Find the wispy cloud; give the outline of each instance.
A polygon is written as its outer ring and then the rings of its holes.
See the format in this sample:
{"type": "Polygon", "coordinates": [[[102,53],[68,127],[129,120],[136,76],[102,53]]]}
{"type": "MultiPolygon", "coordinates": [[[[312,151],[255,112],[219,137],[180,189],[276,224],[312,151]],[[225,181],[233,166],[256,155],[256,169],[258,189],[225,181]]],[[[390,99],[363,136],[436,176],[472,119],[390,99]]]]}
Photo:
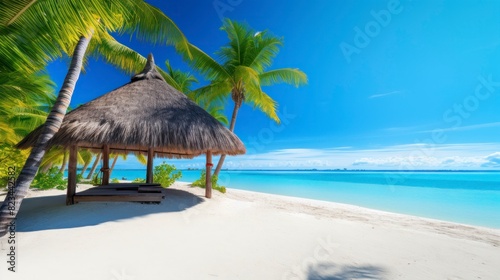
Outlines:
{"type": "MultiPolygon", "coordinates": [[[[458,131],[466,131],[479,129],[495,127],[499,127],[500,126],[500,122],[490,122],[492,123],[487,123],[479,124],[464,126],[452,127],[444,128],[438,129],[443,132],[458,131]]],[[[436,130],[424,130],[417,132],[420,133],[431,133],[436,130]]]]}
{"type": "Polygon", "coordinates": [[[393,91],[385,93],[377,94],[372,95],[368,97],[369,99],[385,97],[392,95],[401,94],[404,92],[402,91],[396,90],[398,91],[393,91]]]}
{"type": "Polygon", "coordinates": [[[352,166],[369,166],[374,168],[405,169],[477,169],[490,161],[486,159],[490,156],[467,157],[455,156],[449,157],[415,156],[396,156],[398,157],[378,158],[362,158],[354,162],[352,166]]]}
{"type": "MultiPolygon", "coordinates": [[[[353,147],[334,147],[322,149],[299,148],[295,149],[280,149],[262,153],[231,157],[227,158],[223,168],[233,169],[334,169],[338,168],[361,169],[473,169],[500,168],[500,143],[464,143],[460,144],[443,144],[439,145],[425,144],[414,144],[396,145],[377,148],[369,148],[357,149],[353,147]]],[[[205,157],[201,156],[190,160],[168,160],[169,163],[174,164],[180,169],[189,168],[205,168],[205,157]]],[[[161,163],[165,159],[156,159],[155,164],[161,163]]],[[[139,164],[136,168],[146,168],[139,164]]],[[[127,164],[126,168],[134,168],[127,164]]],[[[214,157],[214,163],[219,159],[214,157]]],[[[125,168],[120,165],[118,168],[125,168]]]]}

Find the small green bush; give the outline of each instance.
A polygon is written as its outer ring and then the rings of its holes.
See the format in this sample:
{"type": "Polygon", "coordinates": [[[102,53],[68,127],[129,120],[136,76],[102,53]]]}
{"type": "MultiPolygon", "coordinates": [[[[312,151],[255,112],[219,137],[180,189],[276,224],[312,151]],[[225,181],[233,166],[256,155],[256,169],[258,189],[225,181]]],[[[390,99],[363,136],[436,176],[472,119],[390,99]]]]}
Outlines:
{"type": "MultiPolygon", "coordinates": [[[[192,183],[192,186],[203,188],[206,188],[206,169],[203,169],[201,173],[201,174],[200,178],[192,183]]],[[[218,176],[212,176],[211,179],[212,185],[212,189],[214,189],[222,193],[226,193],[226,187],[224,186],[220,186],[218,183],[218,176]]]]}
{"type": "Polygon", "coordinates": [[[146,179],[141,178],[137,178],[132,181],[134,183],[145,183],[146,181],[146,179]]]}
{"type": "Polygon", "coordinates": [[[166,188],[172,185],[174,182],[182,177],[182,173],[181,171],[177,171],[176,167],[174,165],[170,165],[164,162],[163,163],[159,165],[154,168],[153,180],[156,184],[157,183],[161,184],[162,187],[166,188]]]}
{"type": "Polygon", "coordinates": [[[76,183],[82,183],[84,180],[83,175],[81,174],[77,174],[76,179],[76,183]]]}
{"type": "Polygon", "coordinates": [[[38,172],[33,181],[31,187],[39,189],[44,190],[55,188],[62,190],[66,189],[67,181],[63,177],[63,173],[60,173],[58,167],[51,167],[46,173],[38,172]]]}
{"type": "Polygon", "coordinates": [[[92,185],[101,185],[101,178],[99,177],[99,173],[97,173],[93,175],[91,182],[92,185]]]}
{"type": "Polygon", "coordinates": [[[111,182],[114,183],[119,183],[119,180],[116,178],[112,178],[111,182]]]}

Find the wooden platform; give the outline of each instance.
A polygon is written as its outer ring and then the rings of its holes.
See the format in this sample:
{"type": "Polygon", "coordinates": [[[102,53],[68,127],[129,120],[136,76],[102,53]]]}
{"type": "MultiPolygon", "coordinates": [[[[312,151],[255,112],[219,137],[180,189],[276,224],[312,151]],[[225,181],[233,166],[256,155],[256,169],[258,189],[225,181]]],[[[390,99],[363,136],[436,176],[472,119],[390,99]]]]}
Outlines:
{"type": "Polygon", "coordinates": [[[164,197],[163,188],[158,184],[128,183],[124,183],[120,184],[112,184],[94,187],[78,193],[73,196],[73,203],[94,201],[139,202],[152,202],[159,203],[164,197]]]}

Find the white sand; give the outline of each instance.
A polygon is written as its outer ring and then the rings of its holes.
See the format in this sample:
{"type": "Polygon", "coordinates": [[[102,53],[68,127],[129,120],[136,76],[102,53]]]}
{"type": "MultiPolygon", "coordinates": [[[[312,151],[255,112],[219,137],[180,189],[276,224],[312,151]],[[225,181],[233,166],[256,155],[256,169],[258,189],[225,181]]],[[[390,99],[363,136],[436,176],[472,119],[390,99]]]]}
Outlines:
{"type": "Polygon", "coordinates": [[[357,279],[500,279],[500,230],[474,227],[376,211],[348,205],[262,194],[230,189],[225,196],[215,191],[213,200],[205,200],[202,196],[204,190],[177,183],[174,188],[181,191],[171,191],[160,205],[132,203],[82,203],[65,207],[64,191],[33,191],[23,203],[17,222],[18,231],[16,235],[18,245],[16,273],[9,272],[7,261],[8,246],[6,237],[1,238],[0,259],[0,279],[102,279],[109,280],[176,279],[357,279]]]}

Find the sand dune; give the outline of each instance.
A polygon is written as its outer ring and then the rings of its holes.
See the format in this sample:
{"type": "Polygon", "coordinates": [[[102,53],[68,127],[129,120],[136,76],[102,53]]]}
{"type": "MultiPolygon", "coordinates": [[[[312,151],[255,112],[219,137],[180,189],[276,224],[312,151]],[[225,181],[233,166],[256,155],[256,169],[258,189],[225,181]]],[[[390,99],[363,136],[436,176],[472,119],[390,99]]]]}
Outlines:
{"type": "MultiPolygon", "coordinates": [[[[5,237],[1,239],[0,262],[0,279],[94,279],[119,280],[142,279],[362,279],[500,279],[500,230],[475,227],[377,211],[348,205],[256,193],[231,189],[224,195],[215,192],[212,200],[203,199],[203,189],[190,188],[184,183],[176,183],[167,193],[165,200],[159,205],[132,203],[82,203],[65,207],[64,191],[31,191],[30,197],[25,200],[17,220],[17,253],[16,274],[8,271],[7,255],[10,248],[5,237]]],[[[79,186],[80,190],[89,186],[79,186]]]]}

